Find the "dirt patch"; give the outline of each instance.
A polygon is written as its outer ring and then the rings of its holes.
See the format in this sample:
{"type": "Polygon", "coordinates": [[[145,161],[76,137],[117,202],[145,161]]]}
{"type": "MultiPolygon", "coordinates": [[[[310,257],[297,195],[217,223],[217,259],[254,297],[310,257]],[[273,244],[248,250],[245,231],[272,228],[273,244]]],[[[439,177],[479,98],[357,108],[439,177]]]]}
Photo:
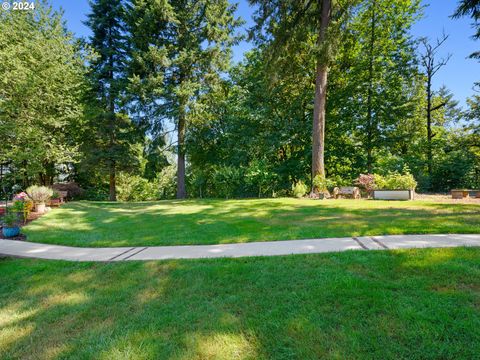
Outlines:
{"type": "Polygon", "coordinates": [[[472,198],[472,197],[461,199],[452,199],[451,195],[449,194],[417,194],[416,192],[415,196],[415,200],[423,200],[435,202],[451,203],[456,204],[480,204],[480,198],[472,198]]]}

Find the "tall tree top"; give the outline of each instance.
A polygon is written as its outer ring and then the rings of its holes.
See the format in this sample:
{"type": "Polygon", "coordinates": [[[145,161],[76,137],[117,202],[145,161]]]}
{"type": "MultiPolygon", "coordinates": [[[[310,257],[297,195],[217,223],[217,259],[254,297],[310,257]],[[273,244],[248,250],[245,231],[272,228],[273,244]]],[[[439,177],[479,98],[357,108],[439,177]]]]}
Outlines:
{"type": "MultiPolygon", "coordinates": [[[[454,18],[459,18],[465,16],[470,16],[474,22],[472,26],[476,31],[472,37],[477,40],[480,39],[480,0],[461,0],[459,3],[457,8],[455,12],[452,16],[454,18]]],[[[472,58],[480,58],[480,51],[476,51],[469,56],[472,58]]]]}

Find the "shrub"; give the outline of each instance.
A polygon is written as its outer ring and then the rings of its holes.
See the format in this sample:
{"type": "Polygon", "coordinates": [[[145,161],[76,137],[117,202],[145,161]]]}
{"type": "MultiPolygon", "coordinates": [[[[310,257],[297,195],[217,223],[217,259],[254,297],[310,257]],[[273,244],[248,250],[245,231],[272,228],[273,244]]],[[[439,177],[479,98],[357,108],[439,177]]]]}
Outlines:
{"type": "Polygon", "coordinates": [[[385,190],[415,190],[417,183],[413,175],[407,172],[404,174],[400,174],[397,172],[393,172],[386,175],[387,176],[383,176],[376,174],[374,176],[376,189],[385,190]]]}
{"type": "Polygon", "coordinates": [[[23,221],[26,222],[32,209],[33,209],[34,205],[33,201],[28,198],[29,197],[22,198],[17,195],[14,200],[12,206],[11,205],[10,211],[16,212],[17,214],[21,214],[23,218],[23,221]]]}
{"type": "Polygon", "coordinates": [[[194,195],[192,196],[198,196],[199,198],[203,198],[207,189],[208,181],[208,172],[203,169],[195,169],[190,175],[188,184],[191,185],[191,190],[188,192],[194,195]]]}
{"type": "Polygon", "coordinates": [[[157,200],[159,197],[159,190],[154,182],[150,182],[146,179],[136,175],[131,175],[124,173],[120,173],[117,177],[117,196],[118,200],[123,201],[144,201],[157,200]]]}
{"type": "Polygon", "coordinates": [[[347,178],[344,178],[339,175],[337,175],[327,178],[327,186],[328,190],[333,190],[333,188],[338,187],[345,186],[349,186],[352,184],[352,180],[347,178]]]}
{"type": "Polygon", "coordinates": [[[305,184],[304,184],[301,180],[294,184],[292,184],[292,190],[293,194],[295,197],[300,198],[304,196],[308,191],[307,185],[305,184]]]}
{"type": "Polygon", "coordinates": [[[31,200],[32,200],[37,204],[44,204],[51,198],[53,194],[53,190],[50,188],[43,186],[38,186],[34,185],[26,189],[26,192],[31,200]]]}
{"type": "Polygon", "coordinates": [[[18,214],[11,211],[4,215],[3,222],[4,226],[7,227],[13,227],[18,225],[18,214]]]}
{"type": "Polygon", "coordinates": [[[119,201],[150,201],[174,197],[175,191],[175,177],[176,171],[174,166],[166,166],[152,182],[140,176],[134,175],[130,175],[126,173],[120,173],[117,177],[117,196],[119,201]]]}
{"type": "Polygon", "coordinates": [[[275,198],[289,197],[289,193],[288,189],[280,189],[280,190],[272,192],[272,197],[275,198]]]}
{"type": "Polygon", "coordinates": [[[232,166],[218,166],[213,169],[212,183],[214,190],[214,195],[225,198],[233,198],[242,194],[242,186],[244,186],[244,174],[241,168],[232,166]]]}
{"type": "Polygon", "coordinates": [[[315,190],[322,193],[328,190],[328,184],[327,180],[324,176],[318,175],[316,175],[313,180],[313,186],[315,190]]]}
{"type": "MultiPolygon", "coordinates": [[[[316,194],[321,196],[311,197],[314,198],[320,198],[318,197],[324,198],[320,195],[323,194],[328,196],[330,195],[329,191],[334,189],[340,181],[337,179],[328,179],[320,175],[316,175],[318,176],[315,176],[312,182],[313,184],[313,188],[316,194]]],[[[311,196],[313,195],[312,193],[311,196]]]]}
{"type": "Polygon", "coordinates": [[[355,184],[364,190],[370,195],[375,188],[376,184],[375,179],[376,179],[374,174],[360,174],[360,176],[355,180],[355,184]]]}
{"type": "Polygon", "coordinates": [[[82,193],[81,198],[82,200],[97,201],[107,201],[109,198],[109,192],[108,187],[106,187],[102,185],[103,186],[87,187],[82,193]]]}
{"type": "Polygon", "coordinates": [[[276,174],[272,172],[268,166],[265,161],[259,161],[257,160],[250,163],[248,167],[245,170],[245,184],[250,192],[257,195],[259,198],[263,195],[268,194],[273,194],[274,189],[276,180],[276,174]]]}
{"type": "Polygon", "coordinates": [[[70,183],[59,183],[52,185],[52,189],[53,189],[58,192],[59,191],[66,191],[67,193],[67,197],[70,199],[78,199],[82,197],[83,196],[88,197],[84,195],[85,191],[85,190],[80,187],[77,183],[73,182],[68,182],[70,183]]]}
{"type": "Polygon", "coordinates": [[[12,206],[8,210],[16,213],[23,213],[23,212],[25,208],[25,201],[21,200],[14,200],[12,206]]]}
{"type": "Polygon", "coordinates": [[[176,194],[176,179],[177,169],[175,165],[170,165],[165,167],[164,167],[155,179],[155,183],[157,187],[159,194],[159,199],[165,199],[174,198],[176,194]]]}

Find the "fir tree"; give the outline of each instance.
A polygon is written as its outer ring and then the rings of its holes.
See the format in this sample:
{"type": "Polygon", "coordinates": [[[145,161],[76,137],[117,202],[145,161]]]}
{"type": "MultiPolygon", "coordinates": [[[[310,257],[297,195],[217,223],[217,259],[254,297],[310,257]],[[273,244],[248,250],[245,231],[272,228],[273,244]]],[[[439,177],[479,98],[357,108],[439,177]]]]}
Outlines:
{"type": "Polygon", "coordinates": [[[227,0],[201,0],[197,1],[187,0],[173,0],[165,2],[158,2],[137,0],[133,1],[130,15],[133,37],[134,50],[133,79],[132,88],[139,94],[143,94],[144,107],[153,115],[149,120],[153,137],[162,135],[157,132],[163,128],[164,121],[174,121],[177,137],[177,198],[186,198],[185,174],[186,170],[186,158],[185,139],[188,126],[189,114],[195,111],[196,101],[218,83],[221,73],[226,70],[230,62],[231,48],[235,41],[234,30],[241,23],[234,16],[235,7],[230,5],[227,0]]]}
{"type": "Polygon", "coordinates": [[[135,154],[136,130],[126,111],[125,90],[127,82],[126,71],[128,64],[128,37],[125,24],[125,8],[122,0],[95,0],[90,3],[91,7],[91,12],[86,23],[92,30],[90,44],[97,56],[91,63],[89,78],[91,86],[90,107],[88,122],[85,127],[85,135],[84,150],[87,154],[88,162],[98,168],[104,169],[109,175],[109,197],[111,201],[116,201],[116,175],[119,170],[129,170],[135,163],[136,158],[135,154]]]}

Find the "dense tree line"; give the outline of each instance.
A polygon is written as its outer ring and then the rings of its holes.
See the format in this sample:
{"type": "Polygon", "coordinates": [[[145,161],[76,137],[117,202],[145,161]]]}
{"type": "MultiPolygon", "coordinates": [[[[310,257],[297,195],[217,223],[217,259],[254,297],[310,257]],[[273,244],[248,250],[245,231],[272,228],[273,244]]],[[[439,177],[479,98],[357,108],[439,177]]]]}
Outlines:
{"type": "MultiPolygon", "coordinates": [[[[446,59],[435,58],[435,49],[443,40],[413,38],[410,27],[422,16],[420,0],[323,0],[302,2],[294,0],[250,1],[256,8],[255,25],[247,35],[255,46],[240,63],[231,64],[231,48],[240,38],[241,19],[235,17],[235,6],[226,0],[171,0],[162,2],[142,0],[93,0],[86,24],[91,28],[92,36],[82,41],[74,38],[66,29],[60,13],[53,11],[44,1],[32,12],[2,12],[0,19],[0,114],[1,162],[10,182],[51,184],[56,181],[75,181],[87,191],[85,196],[96,199],[144,200],[171,197],[239,197],[288,195],[292,183],[299,181],[312,185],[314,176],[326,177],[330,184],[350,184],[362,173],[385,173],[409,169],[418,181],[422,191],[447,191],[455,187],[480,187],[480,96],[474,95],[467,100],[467,109],[461,109],[447,87],[433,88],[431,78],[446,59]]],[[[480,5],[474,0],[459,1],[454,17],[470,16],[478,38],[480,5]]]]}

